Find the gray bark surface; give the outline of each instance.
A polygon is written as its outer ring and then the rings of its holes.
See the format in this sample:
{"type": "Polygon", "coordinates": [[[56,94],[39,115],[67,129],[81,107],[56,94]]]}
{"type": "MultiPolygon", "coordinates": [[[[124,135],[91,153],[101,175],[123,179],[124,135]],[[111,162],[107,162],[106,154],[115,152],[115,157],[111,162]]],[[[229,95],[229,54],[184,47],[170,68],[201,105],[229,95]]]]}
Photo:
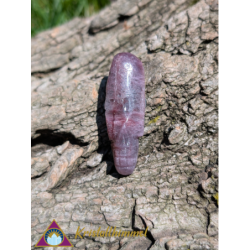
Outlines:
{"type": "Polygon", "coordinates": [[[53,219],[57,221],[76,249],[122,249],[179,250],[218,249],[218,58],[218,2],[213,0],[202,0],[198,2],[182,0],[118,0],[91,18],[76,18],[63,25],[41,33],[32,39],[32,147],[31,154],[32,216],[31,243],[33,248],[53,219]],[[133,174],[127,177],[120,176],[115,169],[106,127],[104,106],[106,85],[109,69],[114,55],[120,52],[129,52],[139,57],[144,66],[146,83],[146,108],[144,136],[140,138],[138,163],[133,174]],[[109,226],[114,227],[118,230],[144,230],[148,227],[147,237],[115,238],[89,237],[74,239],[77,227],[96,230],[100,227],[104,230],[109,226]]]}

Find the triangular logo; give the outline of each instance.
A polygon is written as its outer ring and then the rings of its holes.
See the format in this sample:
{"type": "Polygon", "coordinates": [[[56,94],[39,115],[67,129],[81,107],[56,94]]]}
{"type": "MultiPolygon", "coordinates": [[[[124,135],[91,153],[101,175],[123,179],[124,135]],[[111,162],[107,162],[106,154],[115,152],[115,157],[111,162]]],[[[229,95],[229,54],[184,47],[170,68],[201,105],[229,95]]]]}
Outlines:
{"type": "Polygon", "coordinates": [[[56,222],[54,219],[51,223],[35,246],[36,247],[73,247],[73,246],[67,237],[59,226],[56,222]]]}

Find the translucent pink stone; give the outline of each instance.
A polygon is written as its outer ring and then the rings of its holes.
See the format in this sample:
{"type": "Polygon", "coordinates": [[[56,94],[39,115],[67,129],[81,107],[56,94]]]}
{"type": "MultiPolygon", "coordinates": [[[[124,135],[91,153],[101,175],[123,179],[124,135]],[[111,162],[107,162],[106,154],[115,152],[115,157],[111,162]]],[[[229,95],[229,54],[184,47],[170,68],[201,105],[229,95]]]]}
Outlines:
{"type": "Polygon", "coordinates": [[[129,53],[119,53],[114,58],[110,70],[106,88],[105,112],[108,133],[111,143],[116,170],[123,175],[130,175],[134,170],[137,162],[139,145],[138,138],[143,135],[144,129],[145,103],[145,82],[143,65],[137,57],[129,53]]]}

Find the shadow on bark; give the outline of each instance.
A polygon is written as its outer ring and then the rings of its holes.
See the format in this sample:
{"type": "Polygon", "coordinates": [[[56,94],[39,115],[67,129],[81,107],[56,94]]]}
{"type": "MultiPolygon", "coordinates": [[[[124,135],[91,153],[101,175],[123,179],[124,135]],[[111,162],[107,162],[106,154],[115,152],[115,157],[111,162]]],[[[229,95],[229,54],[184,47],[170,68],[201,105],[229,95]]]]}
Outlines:
{"type": "Polygon", "coordinates": [[[98,93],[97,112],[96,121],[98,129],[98,148],[97,152],[100,153],[104,154],[102,162],[106,161],[107,163],[109,162],[113,164],[113,166],[112,167],[108,167],[107,171],[107,175],[111,175],[115,178],[119,179],[127,176],[124,176],[120,175],[116,170],[114,165],[114,161],[111,147],[111,143],[108,136],[105,115],[105,109],[104,107],[106,95],[106,86],[108,78],[106,75],[101,81],[98,93]]]}
{"type": "Polygon", "coordinates": [[[42,144],[55,147],[56,146],[62,145],[64,142],[68,141],[72,144],[74,145],[78,145],[82,147],[85,146],[86,146],[90,143],[84,143],[78,139],[71,133],[67,133],[62,132],[58,133],[54,130],[46,129],[44,130],[38,130],[37,129],[36,134],[40,134],[37,138],[33,139],[31,139],[31,147],[33,147],[39,144],[42,144]]]}

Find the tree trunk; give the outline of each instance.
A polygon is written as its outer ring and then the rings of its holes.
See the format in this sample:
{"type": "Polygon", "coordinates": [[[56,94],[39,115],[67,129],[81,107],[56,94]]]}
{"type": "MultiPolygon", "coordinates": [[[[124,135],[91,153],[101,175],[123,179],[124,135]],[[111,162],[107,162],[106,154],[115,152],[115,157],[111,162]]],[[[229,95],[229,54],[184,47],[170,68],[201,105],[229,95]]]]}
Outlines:
{"type": "Polygon", "coordinates": [[[218,86],[218,3],[214,0],[187,1],[183,0],[117,0],[92,18],[77,18],[59,27],[41,33],[32,39],[32,182],[32,249],[54,218],[76,249],[148,249],[152,250],[161,249],[177,250],[184,249],[218,249],[218,86]],[[113,57],[120,52],[129,52],[137,56],[144,64],[146,84],[146,107],[144,137],[140,137],[138,163],[133,174],[126,177],[119,176],[115,169],[106,126],[104,105],[106,84],[109,70],[113,57]],[[144,231],[148,227],[146,237],[95,237],[87,235],[83,239],[74,237],[78,227],[87,231],[100,229],[105,231],[109,227],[116,227],[116,231],[144,231]]]}

